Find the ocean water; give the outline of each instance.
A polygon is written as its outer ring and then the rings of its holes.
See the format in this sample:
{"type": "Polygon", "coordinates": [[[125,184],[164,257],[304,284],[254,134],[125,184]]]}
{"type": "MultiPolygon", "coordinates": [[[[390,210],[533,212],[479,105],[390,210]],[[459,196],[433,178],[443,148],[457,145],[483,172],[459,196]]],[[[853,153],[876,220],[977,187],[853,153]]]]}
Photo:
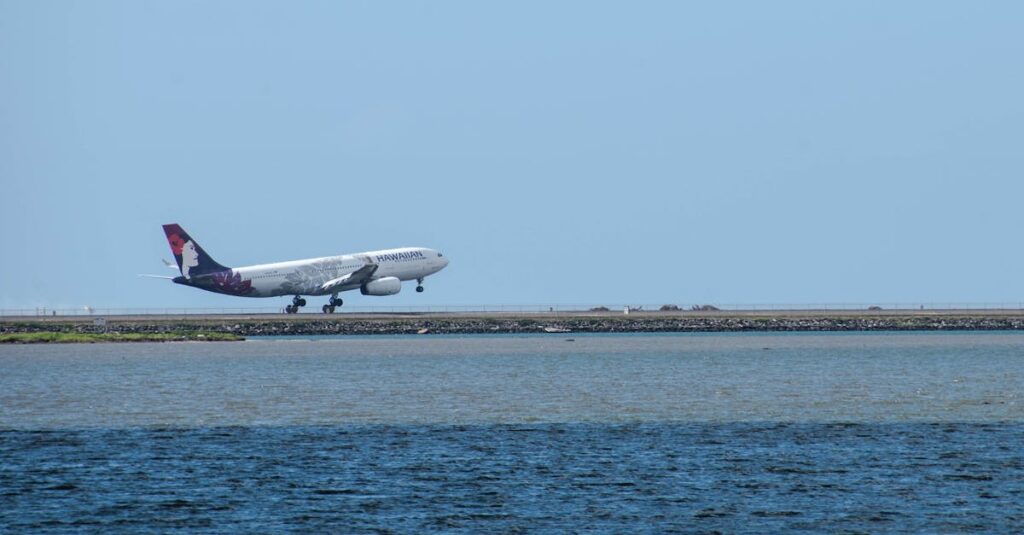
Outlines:
{"type": "Polygon", "coordinates": [[[1024,532],[1024,335],[1015,333],[845,333],[841,334],[770,334],[437,336],[264,339],[244,342],[0,347],[0,531],[93,532],[433,532],[870,532],[1024,532]]]}

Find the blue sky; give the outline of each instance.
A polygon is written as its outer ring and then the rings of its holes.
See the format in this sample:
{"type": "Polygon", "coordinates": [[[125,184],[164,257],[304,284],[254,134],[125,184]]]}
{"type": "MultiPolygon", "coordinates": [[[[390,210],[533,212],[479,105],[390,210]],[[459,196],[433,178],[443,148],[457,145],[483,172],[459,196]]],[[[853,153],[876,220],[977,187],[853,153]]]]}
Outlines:
{"type": "Polygon", "coordinates": [[[164,272],[159,259],[171,257],[159,225],[178,221],[222,264],[237,265],[406,245],[440,248],[453,261],[426,289],[383,299],[346,294],[349,304],[1024,302],[1021,196],[1024,191],[1024,4],[1017,2],[409,2],[33,2],[0,0],[0,223],[5,241],[0,258],[0,308],[47,306],[270,306],[286,301],[227,298],[135,275],[164,272]]]}

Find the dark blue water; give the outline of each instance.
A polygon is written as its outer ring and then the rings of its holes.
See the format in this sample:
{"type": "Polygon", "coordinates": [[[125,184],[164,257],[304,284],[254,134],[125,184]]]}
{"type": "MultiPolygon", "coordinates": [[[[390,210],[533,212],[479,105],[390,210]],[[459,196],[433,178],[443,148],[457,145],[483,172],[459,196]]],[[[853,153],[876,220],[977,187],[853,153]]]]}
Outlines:
{"type": "Polygon", "coordinates": [[[166,344],[1,348],[0,360],[0,531],[91,532],[709,532],[818,532],[1024,533],[1024,420],[1021,408],[1024,336],[994,333],[977,335],[723,336],[580,337],[571,344],[560,338],[376,339],[236,344],[166,344]]]}
{"type": "Polygon", "coordinates": [[[4,461],[0,473],[0,522],[10,530],[161,532],[177,530],[224,531],[422,531],[506,532],[529,531],[688,531],[759,532],[783,530],[878,532],[883,531],[955,532],[1024,530],[1024,426],[983,424],[639,424],[635,425],[547,424],[543,425],[415,426],[374,426],[46,431],[0,433],[4,461]]]}

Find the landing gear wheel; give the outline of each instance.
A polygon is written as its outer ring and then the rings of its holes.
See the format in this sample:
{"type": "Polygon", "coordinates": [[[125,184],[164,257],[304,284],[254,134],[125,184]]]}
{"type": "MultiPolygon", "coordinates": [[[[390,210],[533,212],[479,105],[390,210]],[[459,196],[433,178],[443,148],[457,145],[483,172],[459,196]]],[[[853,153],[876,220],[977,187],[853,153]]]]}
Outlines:
{"type": "Polygon", "coordinates": [[[297,312],[297,308],[293,305],[287,305],[285,308],[285,312],[288,314],[293,314],[297,312]]]}
{"type": "Polygon", "coordinates": [[[293,298],[292,304],[293,306],[296,310],[301,307],[306,306],[306,300],[297,295],[293,298]]]}
{"type": "Polygon", "coordinates": [[[424,291],[424,287],[420,285],[416,287],[416,292],[421,293],[424,291]]]}
{"type": "Polygon", "coordinates": [[[332,295],[327,304],[323,305],[322,309],[324,313],[334,314],[335,308],[342,306],[343,300],[339,298],[338,299],[335,293],[334,295],[332,295]]]}

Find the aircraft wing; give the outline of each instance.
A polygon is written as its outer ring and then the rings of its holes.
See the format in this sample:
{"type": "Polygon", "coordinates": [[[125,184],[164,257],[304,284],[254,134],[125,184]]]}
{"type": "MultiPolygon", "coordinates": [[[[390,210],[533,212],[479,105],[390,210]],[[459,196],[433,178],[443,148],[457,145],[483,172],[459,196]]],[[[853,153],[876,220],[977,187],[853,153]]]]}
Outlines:
{"type": "Polygon", "coordinates": [[[326,282],[320,288],[324,293],[339,291],[357,286],[368,280],[378,268],[378,264],[374,263],[369,263],[353,272],[343,276],[326,282]]]}

